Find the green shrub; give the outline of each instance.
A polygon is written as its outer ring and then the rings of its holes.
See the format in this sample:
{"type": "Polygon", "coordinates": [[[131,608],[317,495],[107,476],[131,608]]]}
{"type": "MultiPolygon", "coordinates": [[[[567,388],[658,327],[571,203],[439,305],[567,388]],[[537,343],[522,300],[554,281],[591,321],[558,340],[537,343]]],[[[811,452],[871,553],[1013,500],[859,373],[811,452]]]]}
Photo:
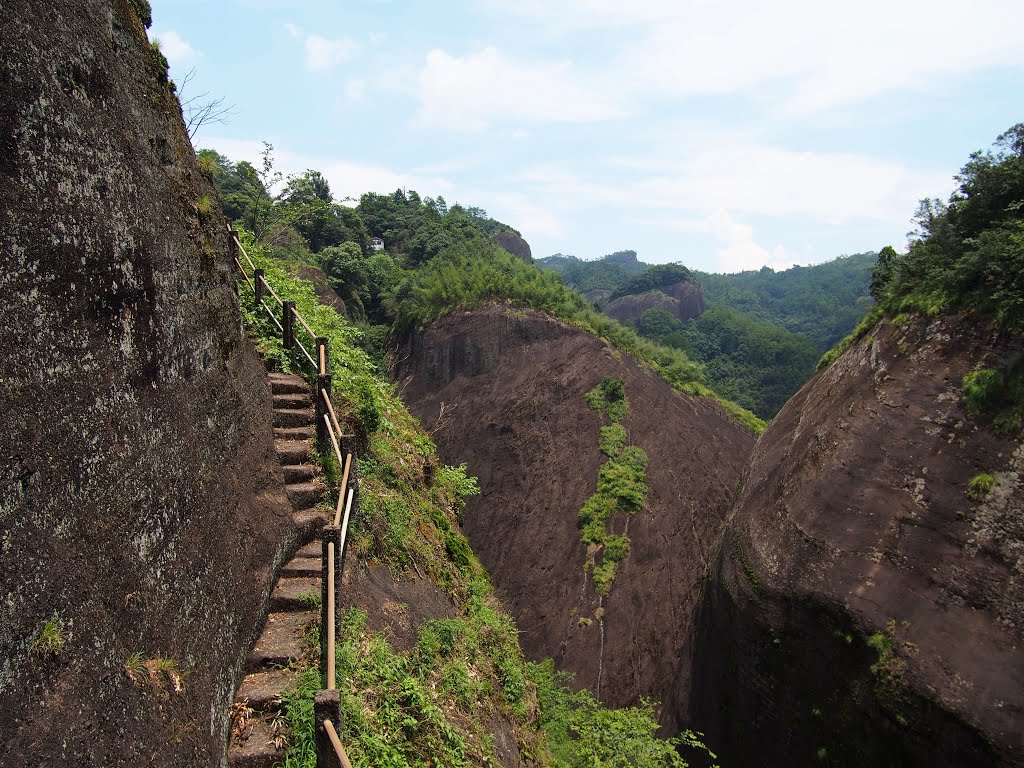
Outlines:
{"type": "Polygon", "coordinates": [[[962,400],[965,412],[970,418],[977,418],[990,407],[999,396],[1003,387],[1003,378],[999,372],[991,369],[982,369],[968,373],[963,378],[963,395],[962,400]]]}
{"type": "Polygon", "coordinates": [[[967,494],[972,500],[980,501],[984,499],[992,489],[995,483],[995,478],[990,473],[980,473],[969,480],[967,488],[967,494]]]}
{"type": "Polygon", "coordinates": [[[624,446],[627,439],[626,429],[616,422],[614,424],[600,428],[600,436],[599,447],[602,453],[608,457],[612,458],[620,454],[624,446]]]}
{"type": "Polygon", "coordinates": [[[528,664],[529,676],[536,687],[541,723],[547,735],[554,768],[685,768],[688,764],[681,753],[684,749],[700,753],[703,761],[714,761],[715,756],[702,742],[700,734],[688,730],[671,739],[658,739],[654,735],[658,728],[654,705],[644,700],[639,707],[612,709],[604,707],[585,690],[574,693],[565,684],[572,676],[556,671],[551,660],[528,664]]]}

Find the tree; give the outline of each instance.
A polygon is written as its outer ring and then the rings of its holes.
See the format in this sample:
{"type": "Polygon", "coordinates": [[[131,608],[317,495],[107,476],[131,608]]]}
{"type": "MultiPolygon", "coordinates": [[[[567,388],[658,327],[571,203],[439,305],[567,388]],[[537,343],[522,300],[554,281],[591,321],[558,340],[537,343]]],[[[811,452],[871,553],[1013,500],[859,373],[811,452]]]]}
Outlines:
{"type": "Polygon", "coordinates": [[[225,105],[226,97],[211,98],[208,91],[184,99],[185,92],[195,76],[196,70],[193,68],[186,74],[177,90],[189,140],[193,140],[196,134],[204,125],[215,124],[226,124],[228,120],[234,114],[234,105],[225,105]]]}

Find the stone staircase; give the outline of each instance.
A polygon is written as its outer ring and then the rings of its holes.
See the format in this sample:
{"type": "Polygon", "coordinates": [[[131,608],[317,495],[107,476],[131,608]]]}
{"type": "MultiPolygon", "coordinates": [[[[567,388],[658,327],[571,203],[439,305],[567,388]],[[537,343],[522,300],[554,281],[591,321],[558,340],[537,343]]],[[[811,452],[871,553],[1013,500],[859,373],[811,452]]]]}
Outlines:
{"type": "Polygon", "coordinates": [[[292,506],[299,548],[281,569],[270,598],[269,611],[265,627],[246,660],[245,675],[238,689],[231,713],[231,740],[229,746],[229,765],[235,768],[268,768],[282,761],[286,745],[287,727],[281,717],[281,694],[293,686],[296,676],[292,663],[306,652],[304,637],[308,628],[319,618],[319,602],[321,591],[321,545],[317,534],[329,521],[331,509],[321,504],[326,490],[310,457],[315,430],[310,388],[299,376],[272,372],[268,374],[273,396],[273,418],[275,445],[284,476],[288,498],[292,506]]]}

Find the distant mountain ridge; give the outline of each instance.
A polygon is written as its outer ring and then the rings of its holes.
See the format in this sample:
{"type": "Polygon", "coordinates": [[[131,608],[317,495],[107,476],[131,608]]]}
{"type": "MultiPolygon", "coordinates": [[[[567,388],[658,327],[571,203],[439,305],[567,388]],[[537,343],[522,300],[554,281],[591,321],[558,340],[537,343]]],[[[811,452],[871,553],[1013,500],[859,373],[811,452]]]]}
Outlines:
{"type": "Polygon", "coordinates": [[[679,264],[651,265],[638,260],[635,251],[621,251],[590,262],[561,254],[535,261],[540,268],[557,273],[563,282],[614,318],[634,326],[640,334],[666,346],[677,348],[705,365],[711,386],[763,418],[770,419],[813,373],[815,361],[853,328],[871,305],[870,279],[878,255],[872,252],[846,256],[822,264],[776,272],[770,268],[727,275],[692,271],[679,264]]]}

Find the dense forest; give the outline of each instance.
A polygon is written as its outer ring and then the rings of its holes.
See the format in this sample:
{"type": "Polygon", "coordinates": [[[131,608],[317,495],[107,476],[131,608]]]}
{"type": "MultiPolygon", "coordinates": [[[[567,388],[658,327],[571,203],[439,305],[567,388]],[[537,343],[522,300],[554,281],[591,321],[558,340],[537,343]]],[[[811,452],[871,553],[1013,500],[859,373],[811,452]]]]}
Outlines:
{"type": "MultiPolygon", "coordinates": [[[[389,347],[411,330],[459,307],[468,308],[490,301],[510,302],[539,309],[609,340],[651,365],[667,381],[690,394],[717,398],[735,418],[759,432],[766,424],[743,406],[716,396],[704,366],[687,354],[685,345],[671,345],[641,334],[600,313],[577,293],[567,288],[557,276],[506,250],[510,238],[521,239],[518,231],[489,217],[481,208],[466,207],[401,189],[387,195],[364,193],[354,208],[334,200],[327,181],[315,169],[285,180],[274,168],[272,147],[266,146],[260,168],[245,162],[234,162],[211,150],[201,150],[198,157],[221,191],[225,214],[238,225],[249,242],[263,246],[278,259],[319,270],[345,303],[346,311],[361,331],[359,342],[381,369],[386,369],[389,347]],[[374,238],[384,242],[382,250],[373,248],[374,238]]],[[[612,257],[628,264],[636,255],[625,251],[612,257]]]]}
{"type": "Polygon", "coordinates": [[[685,352],[690,357],[706,365],[707,380],[714,389],[766,419],[770,419],[813,373],[817,359],[855,326],[873,302],[868,289],[877,254],[867,253],[842,257],[823,264],[776,272],[770,268],[733,274],[714,274],[692,271],[678,264],[650,265],[638,260],[635,252],[626,250],[590,262],[561,254],[536,261],[542,268],[558,274],[567,286],[594,299],[600,306],[619,297],[655,291],[677,281],[694,280],[700,285],[707,310],[699,318],[683,324],[662,309],[651,309],[634,323],[637,331],[644,337],[685,352]]]}

